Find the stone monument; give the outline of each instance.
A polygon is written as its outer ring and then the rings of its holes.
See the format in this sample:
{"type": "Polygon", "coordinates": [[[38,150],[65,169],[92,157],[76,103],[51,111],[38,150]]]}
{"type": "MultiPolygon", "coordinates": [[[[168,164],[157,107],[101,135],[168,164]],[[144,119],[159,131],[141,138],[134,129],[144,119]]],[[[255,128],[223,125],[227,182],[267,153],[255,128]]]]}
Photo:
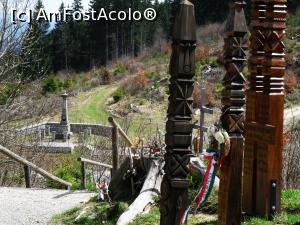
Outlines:
{"type": "Polygon", "coordinates": [[[71,132],[70,131],[70,126],[68,118],[68,99],[67,101],[68,95],[66,91],[61,95],[63,101],[62,102],[62,106],[61,119],[60,123],[57,127],[57,130],[55,135],[55,139],[58,140],[67,141],[65,140],[70,139],[71,132]]]}

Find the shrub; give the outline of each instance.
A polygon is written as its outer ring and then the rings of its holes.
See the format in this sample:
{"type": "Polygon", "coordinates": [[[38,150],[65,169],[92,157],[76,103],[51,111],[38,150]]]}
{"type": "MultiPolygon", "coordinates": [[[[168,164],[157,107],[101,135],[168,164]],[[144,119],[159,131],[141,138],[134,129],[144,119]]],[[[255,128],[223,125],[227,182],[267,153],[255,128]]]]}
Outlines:
{"type": "Polygon", "coordinates": [[[138,74],[134,77],[133,82],[134,89],[138,91],[143,90],[148,86],[149,82],[148,78],[147,78],[143,72],[138,72],[138,74]]]}
{"type": "Polygon", "coordinates": [[[224,87],[222,83],[221,82],[217,82],[214,87],[214,91],[217,93],[221,93],[223,91],[224,87]]]}
{"type": "Polygon", "coordinates": [[[11,98],[12,97],[17,95],[18,93],[18,87],[16,85],[12,84],[7,84],[9,85],[6,85],[2,88],[0,88],[0,105],[6,105],[11,98]]]}
{"type": "Polygon", "coordinates": [[[298,15],[289,15],[287,19],[287,23],[288,25],[293,27],[300,26],[300,16],[298,15]]]}
{"type": "Polygon", "coordinates": [[[43,85],[43,89],[44,93],[53,93],[61,90],[61,89],[63,85],[63,84],[56,76],[52,75],[48,77],[44,80],[43,85]]]}
{"type": "Polygon", "coordinates": [[[121,74],[125,73],[127,70],[125,66],[121,64],[118,64],[113,70],[114,75],[121,74]]]}
{"type": "Polygon", "coordinates": [[[102,67],[100,70],[100,73],[101,79],[103,83],[103,84],[108,85],[106,84],[111,84],[112,82],[112,78],[113,78],[111,73],[106,67],[102,67]]]}
{"type": "Polygon", "coordinates": [[[123,89],[127,92],[132,95],[134,95],[147,88],[149,84],[149,80],[145,75],[144,73],[140,71],[133,77],[128,77],[124,79],[121,85],[123,89]]]}
{"type": "Polygon", "coordinates": [[[146,77],[151,80],[153,79],[156,80],[160,78],[160,74],[158,72],[152,71],[147,71],[145,74],[146,77]]]}
{"type": "MultiPolygon", "coordinates": [[[[111,207],[108,203],[104,202],[106,203],[101,203],[100,207],[98,207],[96,212],[97,216],[101,221],[112,222],[116,222],[115,220],[120,217],[123,212],[128,208],[128,204],[124,202],[118,202],[114,203],[111,207]]],[[[110,222],[109,224],[111,224],[110,222]]]]}
{"type": "MultiPolygon", "coordinates": [[[[52,173],[56,176],[72,184],[72,189],[79,189],[80,186],[79,183],[81,176],[81,167],[80,162],[72,160],[66,160],[60,168],[57,169],[52,173]]],[[[54,188],[59,188],[60,186],[59,184],[54,181],[50,180],[48,180],[47,183],[49,187],[54,188]]]]}
{"type": "Polygon", "coordinates": [[[286,93],[290,93],[294,92],[297,87],[297,78],[295,74],[296,73],[291,72],[290,73],[286,73],[284,77],[284,86],[286,93]]]}
{"type": "Polygon", "coordinates": [[[119,102],[124,96],[124,92],[123,92],[122,88],[118,88],[115,92],[113,96],[113,98],[115,102],[119,102]]]}
{"type": "Polygon", "coordinates": [[[110,213],[110,218],[113,218],[117,217],[117,218],[129,207],[127,203],[123,202],[118,202],[111,208],[110,213]]]}
{"type": "Polygon", "coordinates": [[[196,48],[195,56],[195,60],[198,61],[204,60],[205,59],[209,57],[209,49],[208,49],[204,47],[200,46],[196,48]]]}
{"type": "Polygon", "coordinates": [[[73,87],[74,85],[73,80],[70,78],[69,78],[65,80],[63,84],[63,87],[68,89],[73,87]]]}
{"type": "Polygon", "coordinates": [[[212,68],[216,68],[220,66],[219,65],[217,61],[218,60],[212,60],[210,64],[212,68]]]}
{"type": "Polygon", "coordinates": [[[300,92],[298,91],[294,91],[294,92],[287,95],[285,99],[287,103],[291,105],[298,104],[299,104],[300,100],[300,92]]]}

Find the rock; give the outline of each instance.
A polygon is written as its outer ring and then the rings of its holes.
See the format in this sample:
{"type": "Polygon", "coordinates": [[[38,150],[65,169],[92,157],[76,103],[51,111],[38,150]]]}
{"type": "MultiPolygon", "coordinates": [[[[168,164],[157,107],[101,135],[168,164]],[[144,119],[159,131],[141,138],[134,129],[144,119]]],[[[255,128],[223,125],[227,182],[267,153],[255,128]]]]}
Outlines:
{"type": "Polygon", "coordinates": [[[133,104],[129,104],[129,109],[136,113],[141,113],[141,112],[138,106],[137,106],[133,104]]]}
{"type": "Polygon", "coordinates": [[[216,77],[222,76],[223,71],[219,68],[213,68],[209,65],[204,65],[201,71],[201,75],[205,77],[218,78],[216,77]]]}

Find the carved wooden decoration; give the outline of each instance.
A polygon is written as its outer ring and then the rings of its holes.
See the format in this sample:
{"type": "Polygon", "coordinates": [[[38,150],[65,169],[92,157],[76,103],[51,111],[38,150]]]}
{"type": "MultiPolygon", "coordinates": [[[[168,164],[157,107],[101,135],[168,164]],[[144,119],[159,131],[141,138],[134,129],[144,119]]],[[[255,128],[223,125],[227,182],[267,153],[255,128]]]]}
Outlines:
{"type": "MultiPolygon", "coordinates": [[[[251,21],[250,53],[248,61],[248,68],[250,73],[249,88],[246,93],[246,98],[247,102],[246,107],[246,121],[253,122],[258,121],[259,109],[263,87],[263,81],[262,70],[264,58],[264,26],[266,10],[266,6],[263,0],[258,1],[256,0],[252,0],[251,21]]],[[[242,194],[243,211],[250,215],[254,213],[254,208],[256,191],[255,184],[257,153],[257,144],[254,140],[256,139],[250,136],[252,132],[255,136],[256,132],[258,138],[263,136],[261,134],[265,132],[260,129],[257,130],[253,127],[246,127],[244,156],[243,179],[243,196],[242,194]]]]}
{"type": "Polygon", "coordinates": [[[280,211],[281,185],[282,156],[283,144],[283,133],[284,85],[283,78],[285,71],[284,45],[283,40],[285,36],[286,20],[287,13],[286,10],[286,0],[267,0],[263,1],[254,1],[253,15],[260,15],[261,19],[260,24],[256,23],[252,23],[252,33],[253,37],[260,40],[263,47],[264,56],[263,59],[255,54],[257,47],[252,39],[251,49],[253,50],[250,62],[254,68],[251,71],[253,78],[260,72],[263,77],[262,85],[252,82],[258,88],[254,88],[248,92],[247,101],[250,105],[247,109],[246,136],[246,145],[250,145],[245,154],[245,163],[244,169],[245,173],[244,182],[244,209],[246,213],[264,216],[271,216],[280,211]],[[257,61],[257,67],[253,62],[257,61]],[[249,195],[252,190],[253,196],[249,195]],[[254,100],[255,97],[261,100],[254,100]],[[256,72],[255,67],[258,68],[256,72]]]}
{"type": "Polygon", "coordinates": [[[180,4],[178,13],[175,19],[173,39],[172,50],[173,48],[170,65],[170,72],[171,76],[169,88],[170,92],[168,114],[168,120],[166,126],[166,148],[167,152],[165,155],[165,175],[161,187],[161,192],[162,196],[160,209],[161,214],[160,225],[179,225],[181,217],[188,206],[188,183],[187,176],[189,172],[189,166],[190,156],[192,155],[191,148],[192,132],[193,128],[192,119],[192,106],[193,100],[192,95],[194,86],[195,64],[196,32],[196,28],[194,6],[189,0],[183,0],[180,4]]]}
{"type": "Polygon", "coordinates": [[[222,94],[222,106],[223,104],[221,120],[222,125],[230,135],[231,143],[231,148],[230,153],[225,159],[222,165],[221,170],[219,197],[219,215],[218,224],[235,225],[241,224],[241,205],[242,183],[242,168],[244,141],[243,133],[244,129],[244,115],[245,95],[244,91],[245,85],[245,79],[242,73],[246,59],[247,41],[246,35],[247,33],[247,28],[244,10],[245,2],[237,0],[229,4],[230,8],[230,13],[227,22],[225,32],[224,63],[227,72],[223,80],[223,83],[225,88],[222,94]]]}

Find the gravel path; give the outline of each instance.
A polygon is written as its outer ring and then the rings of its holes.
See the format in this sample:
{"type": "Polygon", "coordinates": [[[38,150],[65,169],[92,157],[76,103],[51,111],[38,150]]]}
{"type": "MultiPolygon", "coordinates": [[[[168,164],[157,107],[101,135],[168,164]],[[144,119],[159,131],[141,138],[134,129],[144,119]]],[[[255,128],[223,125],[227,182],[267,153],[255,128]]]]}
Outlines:
{"type": "Polygon", "coordinates": [[[91,199],[95,194],[93,193],[83,192],[77,191],[75,192],[71,191],[59,190],[37,189],[11,188],[0,188],[0,225],[48,225],[48,222],[53,216],[75,207],[91,199]]]}

